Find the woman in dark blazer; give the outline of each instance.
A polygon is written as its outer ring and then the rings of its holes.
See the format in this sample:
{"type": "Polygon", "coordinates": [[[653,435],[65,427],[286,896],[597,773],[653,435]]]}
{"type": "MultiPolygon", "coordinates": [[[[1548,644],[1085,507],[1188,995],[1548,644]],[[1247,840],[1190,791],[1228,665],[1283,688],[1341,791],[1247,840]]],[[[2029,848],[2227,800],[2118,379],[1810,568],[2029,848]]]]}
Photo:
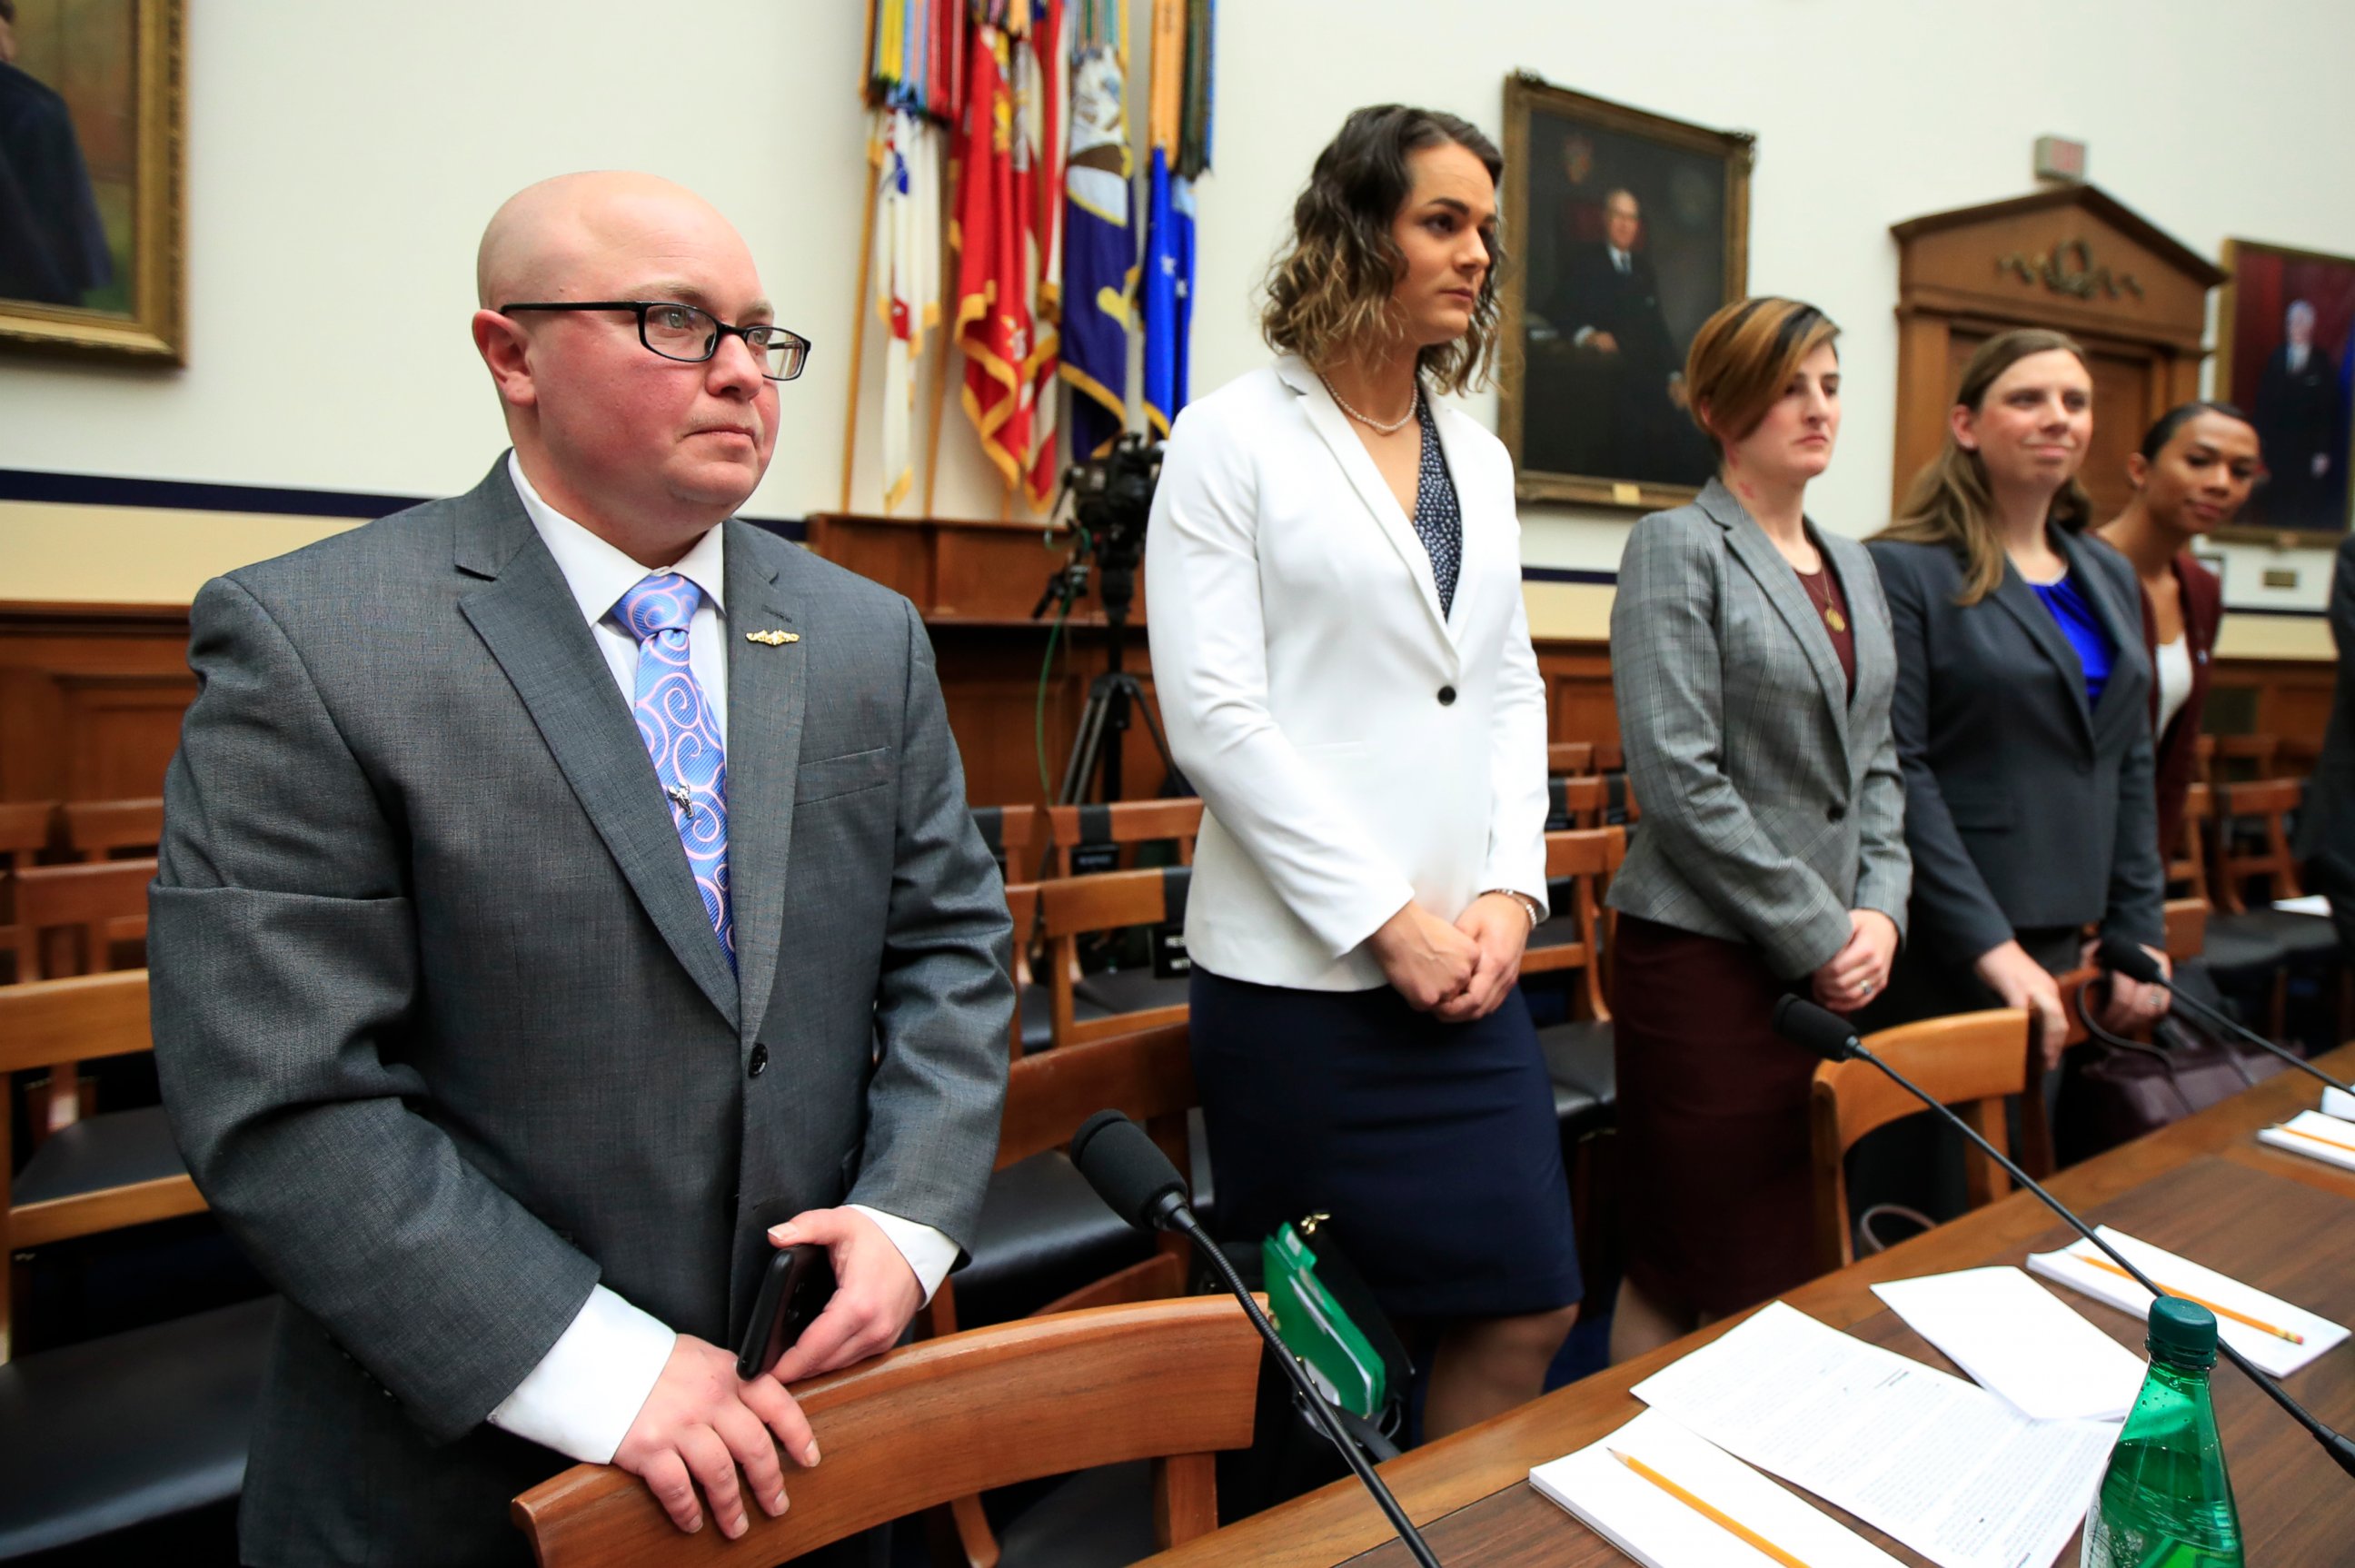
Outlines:
{"type": "Polygon", "coordinates": [[[2197,400],[2176,407],[2151,426],[2126,467],[2136,495],[2122,512],[2096,535],[2128,559],[2140,583],[2145,649],[2155,669],[2152,699],[2158,838],[2163,862],[2179,846],[2187,790],[2196,769],[2199,735],[2222,609],[2221,581],[2190,553],[2194,539],[2232,523],[2246,502],[2262,465],[2259,437],[2245,415],[2229,404],[2197,400]]]}
{"type": "MultiPolygon", "coordinates": [[[[2083,537],[2090,505],[2076,478],[2093,432],[2093,385],[2081,347],[2060,333],[2019,329],[1988,339],[1966,366],[1943,453],[1917,476],[1900,517],[1869,545],[1894,619],[1899,673],[1892,720],[1906,784],[1906,835],[1914,866],[1909,946],[1885,999],[1862,1020],[1869,1028],[1997,1005],[2031,1009],[2047,1068],[2056,1063],[2066,1028],[2055,977],[2082,963],[2088,926],[2127,936],[2161,955],[2163,881],[2154,807],[2149,662],[2144,652],[2140,595],[2133,571],[2116,552],[2083,537]]],[[[2165,1011],[2166,992],[2115,976],[2106,1008],[2111,1028],[2134,1029],[2165,1011]]]]}
{"type": "Polygon", "coordinates": [[[1642,518],[1628,539],[1612,615],[1614,690],[1625,758],[1645,819],[1607,900],[1619,913],[1612,952],[1625,1272],[1611,1333],[1614,1360],[1640,1353],[1803,1281],[1812,1273],[1808,1099],[1814,1060],[1772,1036],[1767,1022],[1777,997],[1796,990],[1843,1012],[1859,1008],[1884,985],[1904,920],[1910,867],[1902,832],[1902,789],[1888,719],[1896,666],[1888,613],[1862,545],[1820,529],[1804,514],[1806,485],[1828,465],[1839,423],[1837,327],[1809,304],[1764,297],[1726,306],[1700,327],[1689,354],[1684,384],[1695,420],[1721,448],[1721,471],[1691,505],[1642,518]]]}

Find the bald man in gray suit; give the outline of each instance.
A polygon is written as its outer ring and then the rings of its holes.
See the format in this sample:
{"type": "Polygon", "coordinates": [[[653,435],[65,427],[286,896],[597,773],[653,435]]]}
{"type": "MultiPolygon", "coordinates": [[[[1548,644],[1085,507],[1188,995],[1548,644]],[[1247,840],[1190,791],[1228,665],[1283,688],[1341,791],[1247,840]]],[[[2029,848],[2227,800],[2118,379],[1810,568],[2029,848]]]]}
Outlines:
{"type": "Polygon", "coordinates": [[[1010,1004],[1004,893],[970,817],[925,631],[906,600],[734,518],[774,452],[779,391],[807,347],[777,325],[742,240],[701,199],[649,176],[600,175],[546,181],[510,200],[484,236],[473,336],[500,395],[513,446],[468,495],[427,505],[208,583],[193,605],[191,662],[201,684],[171,771],[150,934],[156,1053],[174,1124],[203,1193],[285,1297],[247,1477],[240,1542],[253,1564],[521,1563],[507,1499],[577,1458],[641,1474],[679,1526],[743,1533],[749,1507],[783,1509],[786,1466],[821,1462],[809,1426],[782,1384],[890,1346],[970,1236],[995,1148],[1010,1004]],[[826,1245],[842,1288],[776,1374],[740,1382],[729,1350],[774,1245],[826,1245]]]}

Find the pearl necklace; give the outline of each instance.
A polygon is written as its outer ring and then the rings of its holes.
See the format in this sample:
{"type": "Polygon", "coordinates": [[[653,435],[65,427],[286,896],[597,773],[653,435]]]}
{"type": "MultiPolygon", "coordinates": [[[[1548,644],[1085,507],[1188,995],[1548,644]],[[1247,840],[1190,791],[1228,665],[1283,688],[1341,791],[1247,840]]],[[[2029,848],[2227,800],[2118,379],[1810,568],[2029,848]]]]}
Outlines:
{"type": "Polygon", "coordinates": [[[1328,379],[1317,371],[1318,379],[1341,411],[1353,420],[1383,435],[1395,433],[1415,417],[1421,406],[1422,395],[1418,378],[1413,398],[1406,413],[1395,421],[1385,423],[1373,419],[1355,409],[1338,394],[1328,379]]]}

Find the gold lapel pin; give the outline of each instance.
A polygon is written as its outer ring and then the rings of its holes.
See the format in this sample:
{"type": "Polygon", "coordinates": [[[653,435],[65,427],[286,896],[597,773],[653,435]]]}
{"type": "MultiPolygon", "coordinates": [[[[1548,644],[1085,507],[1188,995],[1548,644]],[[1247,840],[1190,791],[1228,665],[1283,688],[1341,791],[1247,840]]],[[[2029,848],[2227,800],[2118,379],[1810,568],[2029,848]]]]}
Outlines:
{"type": "Polygon", "coordinates": [[[777,629],[749,632],[745,638],[749,642],[773,647],[796,643],[800,640],[798,634],[777,629]]]}

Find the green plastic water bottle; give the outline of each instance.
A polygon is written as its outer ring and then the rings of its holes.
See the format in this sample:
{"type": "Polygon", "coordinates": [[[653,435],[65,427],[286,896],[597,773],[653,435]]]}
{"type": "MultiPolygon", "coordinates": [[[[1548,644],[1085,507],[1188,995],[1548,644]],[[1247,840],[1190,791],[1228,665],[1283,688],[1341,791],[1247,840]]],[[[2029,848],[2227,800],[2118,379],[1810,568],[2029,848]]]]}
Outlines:
{"type": "Polygon", "coordinates": [[[2241,1532],[2211,1404],[2209,1374],[2217,1358],[2217,1323],[2209,1308],[2164,1296],[2154,1302],[2147,1321],[2148,1372],[2109,1461],[2083,1532],[2081,1568],[2244,1568],[2241,1532]]]}

